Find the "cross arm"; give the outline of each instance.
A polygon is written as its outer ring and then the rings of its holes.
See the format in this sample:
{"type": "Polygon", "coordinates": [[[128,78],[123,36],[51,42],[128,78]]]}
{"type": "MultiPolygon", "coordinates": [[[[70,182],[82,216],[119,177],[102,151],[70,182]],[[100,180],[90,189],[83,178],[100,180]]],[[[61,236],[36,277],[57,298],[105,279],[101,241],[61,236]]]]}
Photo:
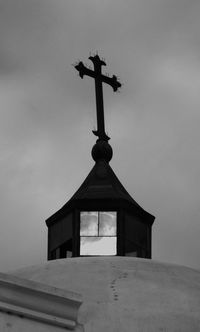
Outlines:
{"type": "Polygon", "coordinates": [[[118,80],[117,82],[117,77],[114,75],[111,77],[103,75],[102,76],[102,81],[108,84],[112,87],[114,92],[118,90],[119,87],[120,89],[121,85],[121,84],[118,80]]]}
{"type": "Polygon", "coordinates": [[[95,72],[85,66],[83,63],[84,62],[79,62],[78,64],[74,66],[77,71],[79,72],[79,75],[82,79],[84,75],[86,75],[94,78],[95,77],[94,73],[95,72]]]}

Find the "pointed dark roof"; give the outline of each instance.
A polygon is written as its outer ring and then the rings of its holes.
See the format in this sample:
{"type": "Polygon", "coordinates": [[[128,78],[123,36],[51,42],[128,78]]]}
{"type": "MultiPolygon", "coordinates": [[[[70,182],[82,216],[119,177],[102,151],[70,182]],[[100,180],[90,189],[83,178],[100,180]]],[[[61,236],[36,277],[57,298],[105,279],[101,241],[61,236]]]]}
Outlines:
{"type": "Polygon", "coordinates": [[[96,163],[87,177],[83,183],[73,196],[71,199],[73,200],[88,199],[123,199],[128,201],[135,206],[139,207],[138,203],[131,197],[119,180],[110,166],[105,160],[101,160],[96,163]]]}
{"type": "Polygon", "coordinates": [[[108,209],[113,208],[118,208],[122,207],[130,210],[134,210],[135,214],[142,215],[147,222],[148,223],[152,224],[154,220],[154,217],[143,209],[129,194],[119,180],[110,166],[108,162],[102,159],[103,160],[98,160],[82,184],[76,192],[68,202],[59,210],[56,213],[46,220],[48,226],[64,216],[72,209],[77,208],[87,210],[91,210],[91,206],[94,207],[94,211],[103,201],[103,206],[108,206],[108,209]]]}

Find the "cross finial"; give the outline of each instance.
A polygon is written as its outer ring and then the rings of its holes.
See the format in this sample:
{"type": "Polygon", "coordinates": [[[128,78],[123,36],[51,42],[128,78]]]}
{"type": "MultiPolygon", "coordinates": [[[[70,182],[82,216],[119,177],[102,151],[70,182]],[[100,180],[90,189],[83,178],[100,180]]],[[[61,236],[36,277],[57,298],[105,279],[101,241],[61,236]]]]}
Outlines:
{"type": "Polygon", "coordinates": [[[101,69],[102,66],[106,66],[106,63],[102,60],[100,58],[98,54],[94,55],[96,56],[90,56],[89,58],[93,63],[94,67],[94,71],[86,67],[83,63],[84,62],[79,62],[75,67],[79,73],[80,77],[83,78],[85,74],[86,75],[94,78],[95,80],[96,103],[97,117],[97,130],[92,132],[97,136],[98,136],[100,140],[108,141],[109,139],[105,132],[104,114],[103,99],[103,89],[102,82],[106,83],[112,87],[114,92],[118,90],[121,86],[121,85],[118,81],[116,76],[114,75],[111,77],[102,74],[101,69]]]}

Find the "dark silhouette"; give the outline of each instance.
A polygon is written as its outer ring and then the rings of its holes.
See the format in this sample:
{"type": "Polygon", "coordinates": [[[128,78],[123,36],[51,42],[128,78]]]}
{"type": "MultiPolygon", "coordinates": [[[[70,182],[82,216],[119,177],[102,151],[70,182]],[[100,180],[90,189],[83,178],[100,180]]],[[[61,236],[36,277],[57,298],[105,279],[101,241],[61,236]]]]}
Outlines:
{"type": "Polygon", "coordinates": [[[80,187],[68,202],[59,210],[46,220],[48,231],[48,260],[69,257],[100,255],[136,256],[146,258],[151,258],[151,230],[155,217],[143,209],[129,194],[123,186],[113,171],[109,164],[113,154],[112,148],[108,142],[109,138],[105,132],[103,101],[103,90],[102,83],[108,83],[116,92],[121,85],[117,80],[116,75],[111,78],[102,74],[101,69],[102,65],[107,65],[97,55],[88,57],[94,63],[94,71],[88,68],[81,62],[74,67],[78,70],[81,79],[85,75],[95,78],[95,83],[97,114],[97,130],[92,132],[99,137],[92,149],[92,156],[95,162],[94,166],[80,187]]]}
{"type": "Polygon", "coordinates": [[[79,62],[79,64],[75,65],[75,67],[78,71],[81,78],[83,78],[85,74],[86,75],[91,77],[95,79],[96,104],[97,116],[97,130],[92,132],[97,136],[98,136],[100,140],[108,141],[109,139],[105,132],[104,114],[103,97],[103,91],[102,82],[106,83],[112,87],[114,92],[118,90],[121,86],[121,85],[118,81],[116,76],[114,74],[112,77],[106,76],[101,73],[101,68],[102,66],[106,66],[106,63],[100,59],[98,55],[97,54],[94,56],[90,56],[89,58],[93,63],[94,67],[94,71],[84,66],[83,62],[79,62]]]}

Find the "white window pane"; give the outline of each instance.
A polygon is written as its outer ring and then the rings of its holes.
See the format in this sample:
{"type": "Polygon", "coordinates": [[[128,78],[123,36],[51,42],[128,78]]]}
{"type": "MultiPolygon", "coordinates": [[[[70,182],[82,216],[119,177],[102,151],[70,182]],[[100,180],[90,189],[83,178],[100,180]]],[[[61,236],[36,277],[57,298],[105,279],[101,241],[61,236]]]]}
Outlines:
{"type": "Polygon", "coordinates": [[[81,237],[80,242],[80,255],[116,255],[117,252],[116,245],[117,242],[116,237],[81,237]]]}
{"type": "Polygon", "coordinates": [[[80,235],[83,236],[98,236],[98,212],[89,211],[87,212],[81,212],[80,215],[80,235]]]}
{"type": "Polygon", "coordinates": [[[115,212],[100,212],[99,229],[99,236],[116,236],[116,219],[117,213],[115,212]]]}

